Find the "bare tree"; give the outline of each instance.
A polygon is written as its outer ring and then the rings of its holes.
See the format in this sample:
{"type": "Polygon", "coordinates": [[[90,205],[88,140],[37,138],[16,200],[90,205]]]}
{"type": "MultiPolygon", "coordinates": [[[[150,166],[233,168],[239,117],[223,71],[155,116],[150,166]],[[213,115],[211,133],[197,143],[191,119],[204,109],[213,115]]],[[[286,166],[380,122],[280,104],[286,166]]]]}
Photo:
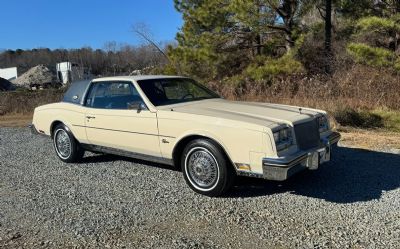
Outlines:
{"type": "Polygon", "coordinates": [[[151,37],[151,34],[147,26],[143,23],[138,23],[132,26],[132,31],[141,38],[145,40],[148,43],[153,46],[171,63],[170,59],[169,58],[165,52],[157,45],[151,37]]]}

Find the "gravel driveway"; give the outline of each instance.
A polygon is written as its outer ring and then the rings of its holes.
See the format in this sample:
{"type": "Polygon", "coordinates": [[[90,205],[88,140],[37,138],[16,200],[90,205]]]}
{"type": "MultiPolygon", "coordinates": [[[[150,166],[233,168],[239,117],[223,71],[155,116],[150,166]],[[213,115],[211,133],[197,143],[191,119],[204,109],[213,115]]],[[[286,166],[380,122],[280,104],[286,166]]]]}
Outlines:
{"type": "Polygon", "coordinates": [[[279,183],[247,178],[238,178],[236,185],[227,197],[211,198],[196,194],[187,187],[180,172],[166,166],[120,157],[87,153],[82,164],[66,164],[57,159],[49,139],[32,135],[25,128],[0,128],[0,248],[96,248],[100,247],[155,248],[400,248],[400,155],[339,147],[334,152],[334,161],[313,172],[304,172],[285,182],[279,183]]]}

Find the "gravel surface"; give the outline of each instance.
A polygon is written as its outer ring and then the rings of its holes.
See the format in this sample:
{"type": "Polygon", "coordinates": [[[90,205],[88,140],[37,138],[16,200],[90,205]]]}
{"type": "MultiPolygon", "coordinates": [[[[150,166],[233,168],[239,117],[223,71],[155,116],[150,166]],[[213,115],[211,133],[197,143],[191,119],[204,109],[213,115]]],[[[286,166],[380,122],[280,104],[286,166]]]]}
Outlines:
{"type": "Polygon", "coordinates": [[[240,177],[229,195],[222,198],[210,198],[196,194],[187,187],[180,173],[166,166],[120,157],[87,153],[82,164],[66,164],[57,159],[49,138],[31,135],[25,128],[0,128],[0,248],[200,248],[400,248],[400,155],[340,147],[335,150],[334,160],[317,171],[301,173],[288,181],[279,183],[240,177]]]}

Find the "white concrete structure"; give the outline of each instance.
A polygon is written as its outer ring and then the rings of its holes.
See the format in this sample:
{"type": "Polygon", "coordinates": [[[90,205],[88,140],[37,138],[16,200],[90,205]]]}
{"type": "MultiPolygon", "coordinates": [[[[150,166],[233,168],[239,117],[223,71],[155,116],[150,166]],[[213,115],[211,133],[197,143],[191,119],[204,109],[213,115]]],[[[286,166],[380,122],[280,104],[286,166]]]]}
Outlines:
{"type": "Polygon", "coordinates": [[[17,71],[17,67],[10,67],[12,68],[8,68],[0,69],[0,77],[10,81],[16,79],[17,79],[18,76],[17,71]]]}
{"type": "Polygon", "coordinates": [[[65,84],[69,83],[73,81],[82,80],[86,80],[91,79],[91,74],[89,69],[82,67],[75,63],[67,62],[61,62],[56,65],[57,75],[58,80],[63,84],[65,84]]]}

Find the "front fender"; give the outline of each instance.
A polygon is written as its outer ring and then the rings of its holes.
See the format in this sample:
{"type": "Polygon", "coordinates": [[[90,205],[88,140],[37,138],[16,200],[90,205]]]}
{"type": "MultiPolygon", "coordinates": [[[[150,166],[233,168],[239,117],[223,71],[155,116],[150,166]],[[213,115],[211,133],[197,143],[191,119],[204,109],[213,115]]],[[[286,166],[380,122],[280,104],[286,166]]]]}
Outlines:
{"type": "Polygon", "coordinates": [[[182,141],[189,137],[203,137],[208,138],[212,140],[220,146],[225,152],[228,157],[232,162],[233,163],[230,152],[224,142],[222,138],[215,134],[214,133],[202,130],[191,130],[182,134],[178,137],[177,137],[173,146],[172,154],[174,153],[178,144],[182,141]]]}

